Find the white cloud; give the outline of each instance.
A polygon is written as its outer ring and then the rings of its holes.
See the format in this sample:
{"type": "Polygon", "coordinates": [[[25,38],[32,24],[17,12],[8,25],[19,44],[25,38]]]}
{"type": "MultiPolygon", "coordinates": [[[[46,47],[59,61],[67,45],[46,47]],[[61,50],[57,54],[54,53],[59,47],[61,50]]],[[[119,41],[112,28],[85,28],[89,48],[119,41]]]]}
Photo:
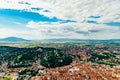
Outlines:
{"type": "Polygon", "coordinates": [[[40,33],[41,36],[45,36],[45,38],[75,38],[90,39],[110,39],[111,37],[114,38],[119,38],[120,36],[118,36],[118,33],[120,29],[119,27],[111,27],[101,24],[102,25],[92,24],[76,23],[71,23],[73,22],[69,23],[60,24],[57,22],[50,23],[44,22],[38,22],[30,21],[27,25],[27,27],[31,29],[36,31],[36,32],[40,33]],[[111,34],[113,35],[108,35],[111,34]]]}
{"type": "Polygon", "coordinates": [[[1,38],[6,37],[13,35],[15,35],[16,31],[10,29],[4,28],[0,28],[0,36],[1,38]]]}
{"type": "Polygon", "coordinates": [[[120,4],[119,6],[120,0],[1,0],[0,7],[1,8],[18,9],[23,10],[27,9],[27,10],[35,12],[30,8],[43,8],[43,10],[38,11],[34,11],[37,12],[46,16],[50,17],[54,17],[54,16],[60,19],[70,19],[75,20],[79,22],[83,21],[88,18],[88,17],[93,15],[94,16],[98,15],[103,16],[99,19],[98,20],[99,22],[103,22],[116,21],[120,21],[120,4]],[[30,4],[32,5],[24,4],[20,4],[18,3],[23,1],[24,3],[26,2],[30,4]],[[51,12],[44,12],[44,10],[48,10],[51,12]]]}
{"type": "MultiPolygon", "coordinates": [[[[96,19],[91,19],[96,21],[99,23],[116,22],[120,22],[120,4],[119,6],[120,0],[1,0],[0,4],[0,8],[5,9],[13,9],[22,10],[26,10],[38,13],[51,18],[53,17],[57,17],[58,19],[69,20],[75,20],[76,22],[77,23],[72,22],[61,24],[57,22],[50,23],[44,22],[37,22],[31,21],[25,26],[31,29],[28,31],[23,31],[19,32],[14,30],[13,32],[12,30],[8,31],[12,34],[15,34],[13,33],[14,31],[17,35],[31,39],[36,38],[34,39],[49,38],[56,38],[61,37],[66,38],[94,38],[98,39],[113,38],[120,38],[119,33],[120,28],[118,27],[111,27],[106,25],[100,24],[92,24],[86,23],[86,20],[90,20],[89,16],[101,16],[100,18],[96,19]],[[43,8],[43,9],[38,11],[31,9],[32,8],[43,8]],[[32,5],[24,4],[20,4],[18,3],[23,1],[25,4],[26,2],[28,3],[32,5]],[[48,10],[51,12],[46,12],[43,10],[48,10]]],[[[9,32],[4,32],[5,31],[4,29],[0,29],[0,33],[1,31],[5,34],[0,36],[11,35],[7,33],[9,32]]]]}
{"type": "Polygon", "coordinates": [[[9,36],[21,37],[27,39],[41,39],[41,36],[44,40],[44,36],[42,36],[41,32],[39,32],[35,30],[31,30],[19,29],[12,29],[8,28],[0,27],[0,38],[11,37],[9,36]]]}
{"type": "Polygon", "coordinates": [[[93,24],[90,25],[82,23],[81,24],[79,23],[68,23],[60,24],[57,22],[50,23],[44,22],[45,23],[41,22],[37,22],[31,21],[25,26],[28,28],[24,29],[12,29],[8,28],[0,27],[0,34],[1,32],[0,36],[1,38],[10,36],[21,37],[27,39],[38,39],[55,38],[71,38],[88,39],[102,39],[119,38],[120,36],[117,34],[120,34],[119,29],[120,31],[120,28],[118,27],[111,27],[103,25],[99,25],[93,24]]]}

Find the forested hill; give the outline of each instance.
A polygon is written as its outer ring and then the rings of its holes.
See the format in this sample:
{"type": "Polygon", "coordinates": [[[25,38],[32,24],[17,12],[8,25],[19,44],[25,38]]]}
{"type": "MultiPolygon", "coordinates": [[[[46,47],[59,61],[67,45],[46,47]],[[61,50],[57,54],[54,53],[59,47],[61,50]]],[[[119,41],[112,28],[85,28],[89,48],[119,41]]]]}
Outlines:
{"type": "Polygon", "coordinates": [[[22,39],[24,38],[12,37],[5,37],[7,38],[2,38],[0,39],[0,43],[10,43],[23,42],[29,42],[31,40],[22,39]]]}
{"type": "Polygon", "coordinates": [[[0,64],[2,64],[2,62],[7,62],[8,64],[8,68],[14,68],[25,67],[32,66],[32,64],[38,60],[41,60],[41,64],[46,67],[54,67],[66,65],[70,64],[72,61],[72,57],[71,57],[68,55],[62,52],[62,50],[57,48],[45,48],[41,47],[27,48],[10,47],[8,46],[0,46],[0,64]],[[51,65],[51,60],[52,62],[53,63],[55,64],[52,64],[51,65]],[[60,61],[61,60],[64,62],[59,62],[60,61]],[[44,59],[47,58],[47,60],[44,59]],[[58,62],[57,63],[56,61],[58,61],[58,62]],[[55,62],[53,62],[54,61],[55,61],[55,62]]]}

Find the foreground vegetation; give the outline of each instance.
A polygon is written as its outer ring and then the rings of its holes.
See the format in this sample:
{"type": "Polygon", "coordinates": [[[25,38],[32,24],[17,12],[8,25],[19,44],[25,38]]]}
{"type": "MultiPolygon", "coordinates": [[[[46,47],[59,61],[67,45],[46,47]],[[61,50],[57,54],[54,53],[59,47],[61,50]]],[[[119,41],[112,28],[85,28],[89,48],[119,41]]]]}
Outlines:
{"type": "Polygon", "coordinates": [[[69,65],[72,61],[72,57],[69,55],[65,54],[60,51],[56,51],[52,52],[54,51],[50,51],[48,52],[43,54],[42,58],[41,59],[41,65],[42,65],[48,68],[53,68],[62,66],[67,65],[69,65]]]}
{"type": "Polygon", "coordinates": [[[46,67],[56,67],[70,64],[72,61],[72,57],[70,55],[63,53],[61,49],[51,48],[36,47],[32,48],[19,48],[15,47],[1,46],[0,49],[0,56],[1,54],[0,59],[1,59],[0,62],[1,64],[3,61],[7,61],[8,63],[8,68],[13,68],[28,67],[33,65],[31,64],[37,60],[41,60],[41,65],[45,66],[46,67]]]}
{"type": "Polygon", "coordinates": [[[107,53],[103,52],[105,53],[99,53],[91,54],[90,58],[88,60],[94,63],[103,64],[113,66],[119,65],[120,63],[120,59],[117,59],[118,56],[120,56],[120,54],[112,53],[114,54],[107,53]]]}

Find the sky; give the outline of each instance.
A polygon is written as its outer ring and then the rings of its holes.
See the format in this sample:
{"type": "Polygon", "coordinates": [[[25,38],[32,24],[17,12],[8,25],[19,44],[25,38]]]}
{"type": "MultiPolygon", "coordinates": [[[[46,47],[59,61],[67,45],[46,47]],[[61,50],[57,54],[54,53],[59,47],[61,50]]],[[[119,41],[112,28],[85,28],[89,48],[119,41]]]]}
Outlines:
{"type": "Polygon", "coordinates": [[[0,38],[11,37],[11,36],[34,40],[47,39],[65,38],[72,39],[120,39],[120,0],[0,0],[0,38]]]}

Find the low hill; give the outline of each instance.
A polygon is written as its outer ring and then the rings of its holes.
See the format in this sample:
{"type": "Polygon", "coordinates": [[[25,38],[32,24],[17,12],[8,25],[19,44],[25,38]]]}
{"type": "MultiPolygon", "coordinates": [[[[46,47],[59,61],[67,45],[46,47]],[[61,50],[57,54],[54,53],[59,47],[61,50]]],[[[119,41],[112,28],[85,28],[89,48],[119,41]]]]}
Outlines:
{"type": "Polygon", "coordinates": [[[68,42],[81,43],[85,42],[92,43],[107,43],[105,42],[110,43],[120,43],[120,39],[108,39],[104,40],[90,39],[70,39],[62,38],[64,39],[59,38],[61,39],[45,39],[41,41],[48,42],[68,42]]]}
{"type": "Polygon", "coordinates": [[[0,39],[0,43],[10,43],[23,42],[27,42],[31,40],[22,39],[24,38],[12,37],[6,37],[8,38],[4,38],[0,39]]]}

